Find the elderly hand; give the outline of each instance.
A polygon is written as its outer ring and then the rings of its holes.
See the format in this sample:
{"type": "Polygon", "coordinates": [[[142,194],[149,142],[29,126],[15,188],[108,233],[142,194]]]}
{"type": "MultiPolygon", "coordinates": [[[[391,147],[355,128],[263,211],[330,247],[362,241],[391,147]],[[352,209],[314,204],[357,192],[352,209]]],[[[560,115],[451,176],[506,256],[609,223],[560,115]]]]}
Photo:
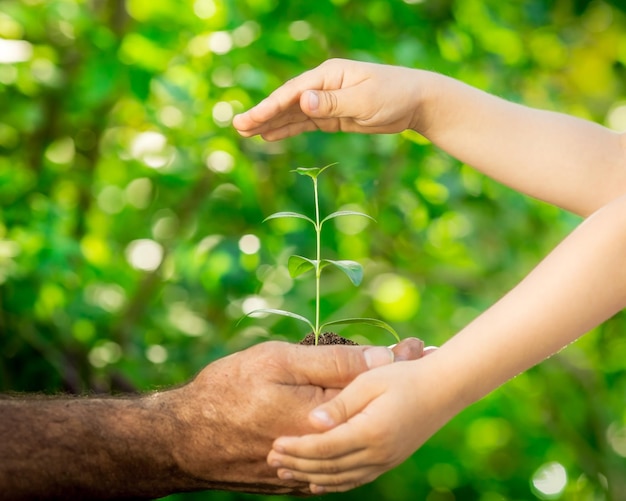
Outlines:
{"type": "Polygon", "coordinates": [[[275,439],[282,435],[300,435],[314,431],[307,417],[312,409],[334,397],[358,375],[370,369],[391,363],[394,355],[397,360],[413,360],[422,356],[423,342],[414,338],[404,340],[393,348],[354,346],[304,346],[278,342],[263,343],[210,364],[188,385],[161,395],[169,400],[168,406],[176,415],[181,426],[173,431],[175,456],[182,470],[193,477],[207,481],[207,487],[261,493],[309,493],[308,483],[277,479],[274,469],[267,465],[266,457],[275,439]]]}

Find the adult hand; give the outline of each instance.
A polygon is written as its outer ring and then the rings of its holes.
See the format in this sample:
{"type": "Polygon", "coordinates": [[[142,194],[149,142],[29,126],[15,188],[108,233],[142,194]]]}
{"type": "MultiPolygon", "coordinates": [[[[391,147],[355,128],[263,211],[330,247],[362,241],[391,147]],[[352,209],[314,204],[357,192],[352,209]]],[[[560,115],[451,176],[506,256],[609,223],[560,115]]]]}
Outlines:
{"type": "MultiPolygon", "coordinates": [[[[26,396],[0,397],[0,497],[15,500],[46,499],[152,499],[176,492],[217,489],[263,493],[309,492],[306,483],[278,479],[264,460],[274,439],[283,434],[303,434],[315,430],[307,421],[307,414],[314,406],[324,403],[361,372],[393,362],[392,351],[385,347],[303,346],[268,341],[210,364],[191,382],[179,388],[138,397],[106,398],[51,398],[26,396]]],[[[395,347],[398,359],[419,358],[424,345],[417,339],[407,339],[395,347]]]]}
{"type": "Polygon", "coordinates": [[[318,346],[314,347],[275,342],[263,343],[210,364],[188,385],[162,395],[170,399],[169,408],[176,409],[180,422],[185,423],[175,434],[175,457],[182,470],[193,477],[206,480],[211,488],[261,493],[309,493],[308,483],[279,479],[265,460],[275,438],[284,435],[301,435],[315,430],[306,417],[312,409],[333,397],[357,376],[369,369],[391,363],[393,352],[398,360],[412,360],[422,356],[423,343],[413,337],[402,341],[391,350],[381,347],[318,346]]]}
{"type": "Polygon", "coordinates": [[[278,140],[305,132],[319,129],[328,132],[340,131],[367,133],[396,133],[415,126],[419,110],[420,94],[419,71],[407,68],[339,59],[331,59],[287,82],[254,107],[233,119],[233,125],[243,136],[248,137],[259,134],[268,141],[278,140]]]}

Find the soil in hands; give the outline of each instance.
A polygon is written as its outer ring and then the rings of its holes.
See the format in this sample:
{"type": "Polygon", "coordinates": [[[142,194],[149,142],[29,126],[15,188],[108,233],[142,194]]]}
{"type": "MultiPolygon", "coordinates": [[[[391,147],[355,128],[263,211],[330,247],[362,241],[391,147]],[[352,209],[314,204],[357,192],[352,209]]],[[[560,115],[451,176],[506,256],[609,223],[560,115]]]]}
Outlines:
{"type": "MultiPolygon", "coordinates": [[[[331,332],[328,332],[320,334],[317,345],[330,345],[334,344],[353,345],[357,345],[359,344],[348,339],[331,332]]],[[[299,343],[303,345],[315,345],[315,335],[311,332],[304,337],[299,343]]]]}

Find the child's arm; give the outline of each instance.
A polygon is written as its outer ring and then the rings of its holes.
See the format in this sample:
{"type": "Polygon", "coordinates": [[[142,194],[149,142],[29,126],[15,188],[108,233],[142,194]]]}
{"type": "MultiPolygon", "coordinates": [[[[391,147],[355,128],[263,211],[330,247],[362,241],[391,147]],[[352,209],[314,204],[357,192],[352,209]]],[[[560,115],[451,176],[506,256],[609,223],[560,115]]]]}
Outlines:
{"type": "Polygon", "coordinates": [[[360,376],[334,399],[312,411],[308,418],[321,433],[299,437],[280,437],[268,457],[269,464],[278,468],[279,476],[309,482],[314,493],[346,490],[369,481],[403,461],[460,410],[479,399],[520,372],[543,360],[626,306],[626,196],[617,199],[590,216],[518,285],[498,302],[435,352],[418,361],[405,362],[377,369],[360,376]]]}
{"type": "Polygon", "coordinates": [[[339,130],[363,133],[396,133],[408,129],[415,130],[455,157],[514,189],[583,215],[588,215],[626,191],[626,137],[594,123],[557,113],[532,109],[506,101],[442,75],[422,70],[334,59],[287,82],[256,106],[235,118],[232,124],[246,137],[260,133],[266,140],[275,140],[318,129],[330,132],[339,130]]]}

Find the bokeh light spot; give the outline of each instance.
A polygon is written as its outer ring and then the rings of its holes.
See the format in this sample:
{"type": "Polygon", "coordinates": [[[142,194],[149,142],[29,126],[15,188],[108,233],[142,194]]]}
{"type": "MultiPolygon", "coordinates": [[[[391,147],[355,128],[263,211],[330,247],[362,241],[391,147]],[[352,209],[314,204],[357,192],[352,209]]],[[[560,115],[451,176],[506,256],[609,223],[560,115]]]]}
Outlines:
{"type": "Polygon", "coordinates": [[[167,361],[168,357],[168,353],[167,349],[160,345],[151,345],[146,348],[146,358],[151,362],[155,364],[161,364],[167,361]]]}
{"type": "Polygon", "coordinates": [[[85,297],[88,303],[99,307],[108,312],[113,313],[117,312],[122,308],[126,300],[125,290],[120,286],[116,284],[100,284],[102,283],[88,285],[85,290],[85,297]]]}
{"type": "Polygon", "coordinates": [[[539,496],[543,499],[554,499],[560,496],[567,484],[568,479],[566,470],[563,465],[557,462],[551,462],[543,465],[533,474],[532,481],[532,485],[539,496]]]}
{"type": "Polygon", "coordinates": [[[208,332],[208,326],[206,321],[196,313],[190,310],[186,304],[178,302],[171,305],[168,314],[168,319],[170,323],[184,334],[188,336],[195,337],[201,336],[208,332]]]}
{"type": "Polygon", "coordinates": [[[298,20],[290,23],[288,30],[291,38],[297,41],[302,41],[307,39],[311,36],[312,32],[311,25],[306,21],[302,20],[298,20]]]}
{"type": "Polygon", "coordinates": [[[244,47],[249,45],[253,42],[259,37],[261,29],[258,23],[254,21],[247,21],[233,31],[232,38],[233,36],[233,43],[238,47],[244,47]]]}
{"type": "Polygon", "coordinates": [[[152,193],[152,181],[148,178],[137,178],[128,184],[125,189],[125,193],[128,203],[139,209],[144,209],[149,205],[152,193]]]}
{"type": "Polygon", "coordinates": [[[606,120],[608,127],[619,132],[626,131],[626,102],[620,102],[612,107],[609,112],[606,120]]]}
{"type": "Polygon", "coordinates": [[[224,127],[229,125],[234,115],[234,111],[232,106],[229,102],[217,102],[213,108],[212,113],[213,118],[217,125],[224,127]]]}
{"type": "Polygon", "coordinates": [[[148,131],[137,134],[133,140],[131,147],[131,155],[136,159],[142,162],[149,167],[156,169],[161,168],[167,164],[171,158],[171,154],[167,153],[167,141],[164,135],[160,133],[152,131],[148,131]]]}
{"type": "Polygon", "coordinates": [[[220,31],[211,34],[208,39],[208,45],[210,50],[214,53],[220,55],[226,54],[232,49],[233,45],[233,41],[232,37],[229,33],[224,31],[220,31]]]}
{"type": "Polygon", "coordinates": [[[10,40],[0,39],[0,63],[9,64],[28,61],[32,57],[33,51],[33,47],[29,42],[22,40],[10,40]]]}
{"type": "Polygon", "coordinates": [[[112,341],[105,341],[92,349],[88,354],[88,358],[91,365],[97,368],[102,368],[110,364],[116,363],[122,357],[122,350],[119,344],[112,341]]]}
{"type": "Polygon", "coordinates": [[[69,137],[64,137],[53,142],[47,149],[45,155],[48,160],[56,164],[69,164],[73,161],[75,154],[75,148],[74,141],[69,137]]]}
{"type": "Polygon", "coordinates": [[[109,214],[117,214],[123,210],[125,202],[125,194],[123,190],[116,186],[110,185],[103,188],[98,195],[97,200],[100,209],[109,214]]]}
{"type": "Polygon", "coordinates": [[[214,16],[217,12],[217,7],[214,0],[196,0],[193,5],[194,12],[198,18],[203,19],[209,19],[214,16]]]}
{"type": "MultiPolygon", "coordinates": [[[[253,311],[269,307],[268,303],[265,299],[258,296],[250,296],[243,300],[242,306],[242,310],[245,315],[252,313],[253,311]]],[[[259,313],[254,316],[257,317],[265,316],[268,314],[263,314],[259,313]]]]}
{"type": "Polygon", "coordinates": [[[83,254],[87,260],[93,264],[102,265],[108,263],[111,255],[109,247],[103,239],[95,235],[86,235],[81,241],[80,246],[83,254]]]}
{"type": "Polygon", "coordinates": [[[621,425],[617,423],[613,423],[608,427],[607,434],[607,440],[613,450],[620,456],[626,458],[626,426],[621,425]]]}
{"type": "Polygon", "coordinates": [[[126,259],[134,268],[146,271],[154,271],[159,267],[163,259],[163,247],[158,243],[149,239],[139,239],[131,242],[126,249],[126,259]]]}
{"type": "Polygon", "coordinates": [[[217,150],[211,152],[206,159],[206,164],[209,169],[215,172],[222,173],[227,173],[233,170],[234,164],[234,160],[233,156],[229,153],[225,151],[221,150],[217,150]]]}
{"type": "Polygon", "coordinates": [[[259,251],[261,243],[259,239],[256,235],[248,234],[241,237],[239,241],[239,249],[245,254],[255,254],[259,251]]]}
{"type": "Polygon", "coordinates": [[[159,118],[161,122],[166,126],[172,128],[178,128],[183,124],[184,120],[184,116],[180,109],[174,106],[169,105],[162,108],[159,112],[159,118]]]}
{"type": "Polygon", "coordinates": [[[411,319],[418,311],[420,304],[420,294],[415,284],[405,278],[395,274],[385,274],[376,278],[373,282],[371,288],[374,300],[374,307],[381,316],[390,321],[401,322],[411,319]]]}

